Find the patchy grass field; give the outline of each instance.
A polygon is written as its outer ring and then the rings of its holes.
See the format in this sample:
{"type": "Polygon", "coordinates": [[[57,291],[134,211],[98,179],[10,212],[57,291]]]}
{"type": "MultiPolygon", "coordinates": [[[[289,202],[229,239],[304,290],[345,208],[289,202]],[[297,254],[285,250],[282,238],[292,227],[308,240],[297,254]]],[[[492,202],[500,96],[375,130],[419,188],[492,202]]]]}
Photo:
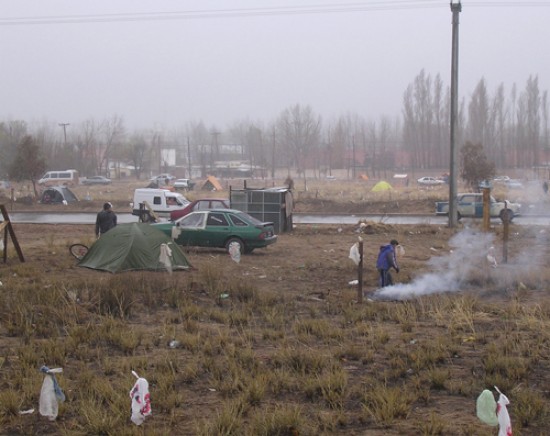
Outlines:
{"type": "MultiPolygon", "coordinates": [[[[435,226],[395,226],[369,222],[362,229],[358,226],[298,226],[292,233],[282,234],[277,244],[243,257],[238,265],[222,250],[187,249],[186,254],[194,268],[188,272],[166,273],[134,272],[114,275],[76,267],[67,247],[74,242],[93,243],[92,225],[13,225],[27,261],[20,263],[10,243],[7,264],[0,263],[0,434],[211,435],[418,435],[490,435],[496,432],[475,417],[475,400],[483,389],[498,386],[509,398],[514,434],[545,435],[550,415],[549,387],[550,311],[547,229],[511,225],[507,264],[490,267],[485,256],[490,242],[500,263],[502,250],[502,227],[493,227],[490,241],[471,222],[469,233],[484,243],[469,252],[453,243],[457,231],[435,226]],[[459,271],[432,294],[398,301],[369,301],[377,289],[374,265],[378,247],[396,237],[405,249],[396,282],[418,294],[449,271],[459,271]],[[58,378],[67,398],[53,424],[37,414],[43,365],[65,369],[58,378]],[[153,414],[140,429],[130,422],[130,401],[128,393],[133,384],[132,369],[150,381],[153,414]],[[347,255],[360,235],[364,241],[364,302],[359,304],[356,286],[348,284],[357,277],[357,268],[347,255]],[[19,415],[19,411],[36,408],[34,415],[19,415]]],[[[373,205],[370,195],[340,188],[342,198],[312,189],[298,193],[298,204],[336,204],[341,209],[373,205]]],[[[407,208],[432,201],[433,192],[421,194],[410,191],[379,199],[381,203],[396,202],[407,208]]]]}

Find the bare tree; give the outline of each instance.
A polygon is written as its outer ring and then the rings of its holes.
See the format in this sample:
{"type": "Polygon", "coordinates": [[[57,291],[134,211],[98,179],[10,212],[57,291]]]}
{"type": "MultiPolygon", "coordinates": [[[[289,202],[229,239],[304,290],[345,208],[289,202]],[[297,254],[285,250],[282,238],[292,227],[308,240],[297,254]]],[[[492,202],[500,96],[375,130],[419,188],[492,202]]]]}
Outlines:
{"type": "Polygon", "coordinates": [[[124,125],[122,117],[114,114],[110,119],[106,119],[101,122],[99,127],[100,139],[98,150],[98,158],[97,160],[99,165],[97,169],[99,174],[109,171],[109,161],[113,154],[114,156],[116,147],[122,144],[125,131],[124,125]]]}
{"type": "Polygon", "coordinates": [[[193,161],[198,163],[200,167],[201,177],[206,177],[207,173],[207,167],[209,152],[209,133],[203,122],[199,121],[200,122],[192,122],[187,125],[187,130],[189,133],[189,139],[192,149],[191,153],[193,161]]]}
{"type": "Polygon", "coordinates": [[[482,78],[478,83],[471,97],[468,107],[468,112],[469,118],[467,138],[472,142],[486,144],[487,142],[487,134],[489,118],[489,99],[485,79],[482,78]]]}
{"type": "Polygon", "coordinates": [[[350,136],[349,128],[344,117],[340,117],[330,125],[330,137],[328,140],[330,147],[329,154],[330,166],[333,168],[344,168],[349,166],[349,164],[346,160],[346,151],[350,136]]]}
{"type": "Polygon", "coordinates": [[[526,145],[529,152],[529,160],[525,163],[530,166],[536,166],[539,161],[539,147],[540,129],[541,121],[540,117],[541,99],[538,84],[538,77],[530,76],[527,81],[525,92],[526,110],[526,145]]]}
{"type": "Polygon", "coordinates": [[[135,171],[135,175],[138,180],[140,179],[143,171],[146,164],[147,148],[147,144],[143,135],[142,134],[134,133],[131,137],[127,145],[127,155],[129,159],[134,167],[135,171]]]}
{"type": "Polygon", "coordinates": [[[14,121],[0,122],[0,173],[7,173],[16,156],[18,146],[27,133],[27,125],[25,121],[19,120],[12,120],[14,121]]]}
{"type": "Polygon", "coordinates": [[[433,162],[435,166],[442,167],[449,162],[450,157],[448,144],[450,120],[450,100],[446,100],[444,94],[444,86],[441,78],[439,74],[437,74],[434,80],[434,95],[433,100],[434,122],[434,131],[432,132],[433,156],[433,162]]]}
{"type": "Polygon", "coordinates": [[[491,111],[491,121],[493,125],[493,142],[492,144],[493,150],[489,150],[489,155],[496,164],[497,167],[505,167],[505,156],[508,148],[506,138],[505,139],[507,124],[507,113],[505,107],[505,100],[504,85],[500,84],[493,98],[491,111]]]}
{"type": "Polygon", "coordinates": [[[284,110],[279,117],[278,126],[289,156],[289,168],[294,164],[298,173],[305,176],[305,172],[307,165],[306,158],[311,150],[318,145],[319,141],[321,122],[320,117],[316,116],[310,106],[303,107],[298,104],[284,110]]]}
{"type": "Polygon", "coordinates": [[[86,175],[92,175],[97,173],[97,168],[99,168],[100,157],[98,148],[99,132],[99,124],[93,119],[89,119],[82,122],[77,128],[76,142],[80,164],[78,169],[86,175]]]}
{"type": "MultiPolygon", "coordinates": [[[[441,110],[441,102],[434,103],[434,99],[433,95],[434,91],[431,77],[422,70],[414,80],[412,84],[408,85],[403,96],[403,136],[405,147],[411,154],[411,159],[413,168],[424,168],[433,166],[437,160],[435,150],[439,149],[439,144],[436,144],[436,138],[434,124],[434,120],[440,119],[441,115],[436,111],[441,110]]],[[[435,92],[437,98],[441,98],[442,86],[439,80],[436,81],[435,92]]]]}
{"type": "Polygon", "coordinates": [[[16,155],[9,169],[10,178],[17,181],[30,180],[33,186],[33,190],[36,198],[38,195],[36,183],[44,172],[46,167],[46,164],[40,148],[35,142],[33,137],[29,135],[25,135],[22,139],[19,145],[18,144],[16,155]]]}
{"type": "Polygon", "coordinates": [[[542,125],[542,131],[541,136],[542,142],[541,146],[544,151],[545,149],[546,157],[550,147],[549,136],[549,108],[548,95],[548,91],[544,91],[542,95],[541,103],[542,125]]]}

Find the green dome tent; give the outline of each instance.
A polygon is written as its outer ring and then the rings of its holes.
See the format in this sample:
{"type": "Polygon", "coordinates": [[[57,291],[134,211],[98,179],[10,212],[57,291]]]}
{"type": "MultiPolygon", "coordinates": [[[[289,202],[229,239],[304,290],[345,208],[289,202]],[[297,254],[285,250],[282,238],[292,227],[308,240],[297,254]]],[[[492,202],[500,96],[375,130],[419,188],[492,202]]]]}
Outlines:
{"type": "Polygon", "coordinates": [[[381,192],[391,190],[393,189],[391,185],[388,182],[384,181],[379,181],[379,182],[375,184],[375,186],[370,190],[373,192],[381,192]]]}
{"type": "Polygon", "coordinates": [[[161,231],[146,223],[131,223],[118,225],[101,236],[90,248],[84,257],[78,262],[78,266],[107,271],[114,273],[123,271],[142,270],[165,271],[187,269],[191,267],[180,247],[161,231]]]}

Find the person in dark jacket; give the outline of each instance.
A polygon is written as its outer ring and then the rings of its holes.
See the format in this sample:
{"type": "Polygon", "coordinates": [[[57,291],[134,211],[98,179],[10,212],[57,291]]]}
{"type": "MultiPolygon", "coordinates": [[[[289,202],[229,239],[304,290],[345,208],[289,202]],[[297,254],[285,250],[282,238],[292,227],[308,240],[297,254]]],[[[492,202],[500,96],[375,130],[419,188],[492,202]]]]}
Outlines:
{"type": "Polygon", "coordinates": [[[396,254],[395,249],[399,244],[397,240],[393,239],[389,244],[381,246],[380,249],[376,265],[376,267],[379,273],[379,286],[382,287],[389,286],[393,285],[393,279],[390,273],[390,269],[393,268],[395,269],[396,273],[399,273],[399,267],[396,258],[396,254]]]}
{"type": "Polygon", "coordinates": [[[117,217],[112,208],[111,203],[105,203],[103,206],[103,210],[98,213],[96,220],[95,230],[96,238],[103,234],[117,225],[117,217]]]}

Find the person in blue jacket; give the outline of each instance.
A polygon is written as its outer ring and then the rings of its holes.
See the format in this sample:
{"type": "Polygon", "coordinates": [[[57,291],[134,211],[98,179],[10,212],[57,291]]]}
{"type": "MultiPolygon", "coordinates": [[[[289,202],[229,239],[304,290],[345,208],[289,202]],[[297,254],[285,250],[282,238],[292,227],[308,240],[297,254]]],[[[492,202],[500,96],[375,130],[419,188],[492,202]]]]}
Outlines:
{"type": "Polygon", "coordinates": [[[379,286],[382,287],[389,286],[393,285],[393,279],[390,273],[390,269],[393,268],[395,269],[396,273],[399,273],[399,268],[396,257],[395,247],[399,245],[398,240],[392,239],[389,244],[381,246],[380,249],[376,265],[376,267],[379,273],[379,286]]]}

